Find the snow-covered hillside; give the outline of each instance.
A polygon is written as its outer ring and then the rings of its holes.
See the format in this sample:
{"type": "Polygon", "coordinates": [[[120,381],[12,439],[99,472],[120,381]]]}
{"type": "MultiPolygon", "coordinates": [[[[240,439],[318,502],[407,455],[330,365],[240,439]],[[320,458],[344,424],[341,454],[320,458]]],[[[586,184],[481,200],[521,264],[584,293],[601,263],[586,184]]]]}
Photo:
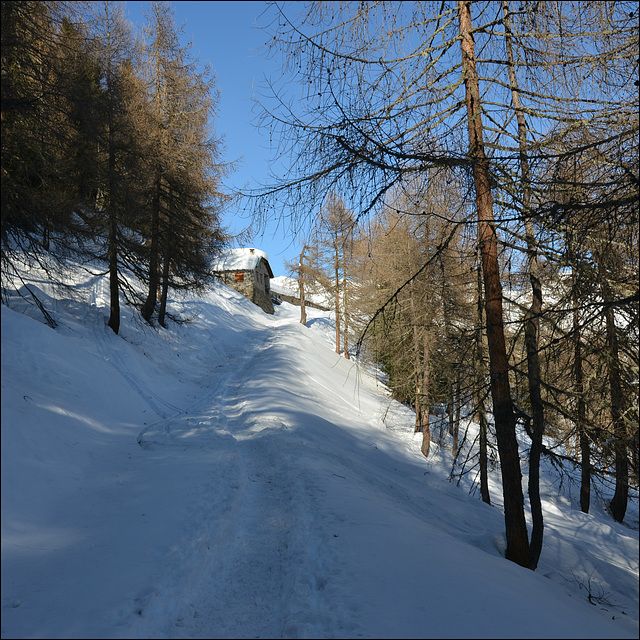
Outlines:
{"type": "MultiPolygon", "coordinates": [[[[271,291],[277,294],[283,294],[299,298],[299,288],[297,280],[286,276],[278,276],[270,280],[271,291]]],[[[331,307],[331,296],[327,291],[322,291],[319,285],[316,284],[310,288],[307,286],[305,293],[305,298],[307,302],[311,302],[322,307],[328,308],[331,307]]]]}
{"type": "MultiPolygon", "coordinates": [[[[356,638],[636,638],[638,633],[638,503],[630,507],[628,524],[617,524],[598,507],[588,516],[576,508],[555,475],[544,477],[545,543],[539,568],[534,574],[502,558],[504,522],[499,507],[486,505],[448,481],[450,453],[434,444],[428,461],[421,454],[410,411],[390,400],[383,386],[363,368],[333,353],[329,314],[308,308],[309,326],[299,325],[299,309],[283,303],[272,317],[226,286],[218,283],[204,296],[172,301],[170,312],[189,321],[157,332],[125,308],[119,337],[106,326],[108,286],[104,277],[77,271],[72,292],[55,292],[39,274],[31,271],[28,280],[59,324],[55,330],[44,324],[38,310],[15,297],[2,312],[2,638],[356,638]]],[[[491,496],[500,503],[497,475],[491,496]]]]}

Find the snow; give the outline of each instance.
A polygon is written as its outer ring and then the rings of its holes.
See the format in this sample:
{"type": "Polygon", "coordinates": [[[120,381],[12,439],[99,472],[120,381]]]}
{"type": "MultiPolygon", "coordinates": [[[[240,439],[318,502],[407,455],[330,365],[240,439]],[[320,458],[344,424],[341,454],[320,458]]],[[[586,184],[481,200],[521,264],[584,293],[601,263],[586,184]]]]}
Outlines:
{"type": "MultiPolygon", "coordinates": [[[[278,276],[270,280],[270,290],[275,293],[287,295],[299,298],[300,293],[297,279],[292,278],[285,276],[278,276]]],[[[313,283],[311,286],[307,285],[305,289],[305,300],[327,308],[331,306],[331,294],[316,285],[314,288],[313,283]]],[[[331,336],[335,336],[335,330],[332,330],[331,336]]]]}
{"type": "Polygon", "coordinates": [[[250,270],[254,269],[262,259],[268,262],[268,257],[266,253],[258,249],[248,248],[223,249],[213,262],[211,267],[213,271],[250,270]]]}
{"type": "Polygon", "coordinates": [[[271,284],[271,290],[276,292],[294,296],[299,296],[299,288],[297,280],[284,276],[278,276],[271,279],[270,286],[271,284]]]}
{"type": "Polygon", "coordinates": [[[544,484],[545,541],[539,568],[533,573],[502,558],[504,521],[499,506],[499,476],[492,475],[493,507],[480,502],[465,479],[459,486],[448,481],[452,453],[434,442],[429,459],[423,458],[410,411],[390,399],[386,389],[366,368],[335,354],[331,342],[331,315],[311,308],[307,328],[299,324],[299,308],[282,303],[272,317],[218,281],[206,295],[172,300],[170,311],[189,321],[162,331],[151,328],[125,307],[118,337],[107,327],[108,289],[105,277],[77,269],[71,291],[53,289],[35,269],[23,276],[56,318],[56,330],[45,325],[36,307],[14,295],[2,310],[2,638],[375,638],[636,638],[638,634],[638,512],[636,499],[624,524],[615,523],[595,498],[592,515],[579,512],[570,486],[545,467],[544,484]]]}

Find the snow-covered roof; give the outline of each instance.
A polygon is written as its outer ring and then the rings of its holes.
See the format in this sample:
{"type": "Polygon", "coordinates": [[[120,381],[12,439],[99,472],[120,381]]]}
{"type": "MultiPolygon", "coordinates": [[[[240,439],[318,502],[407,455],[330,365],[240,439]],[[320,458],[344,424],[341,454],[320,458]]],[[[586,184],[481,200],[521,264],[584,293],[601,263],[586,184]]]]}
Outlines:
{"type": "MultiPolygon", "coordinates": [[[[228,249],[224,250],[213,260],[212,267],[212,271],[228,271],[235,270],[242,271],[255,269],[262,259],[268,264],[268,257],[265,252],[254,248],[238,248],[236,249],[228,249]]],[[[268,266],[269,273],[271,271],[270,266],[268,266]]]]}

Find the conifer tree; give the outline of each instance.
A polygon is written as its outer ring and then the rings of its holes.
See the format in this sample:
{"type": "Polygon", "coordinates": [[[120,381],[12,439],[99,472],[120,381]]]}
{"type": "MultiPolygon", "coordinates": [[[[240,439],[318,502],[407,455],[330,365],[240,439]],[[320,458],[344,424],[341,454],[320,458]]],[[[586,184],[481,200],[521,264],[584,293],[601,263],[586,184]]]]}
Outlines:
{"type": "Polygon", "coordinates": [[[70,71],[66,65],[69,55],[61,32],[65,25],[66,3],[32,2],[2,2],[2,9],[2,221],[1,258],[3,275],[15,275],[13,261],[21,259],[36,259],[46,268],[53,279],[58,279],[48,259],[73,248],[78,229],[72,215],[77,199],[74,181],[68,179],[73,149],[73,125],[70,116],[74,98],[65,92],[70,83],[70,71]]]}
{"type": "Polygon", "coordinates": [[[220,161],[221,141],[213,136],[211,124],[218,96],[214,88],[214,78],[208,66],[197,72],[197,60],[192,59],[188,47],[181,44],[182,33],[175,25],[171,8],[167,3],[152,2],[150,11],[148,31],[149,40],[146,46],[146,74],[151,100],[151,123],[147,133],[153,160],[150,166],[148,193],[150,206],[147,230],[149,246],[148,292],[140,314],[150,322],[160,290],[159,324],[165,325],[167,291],[170,286],[182,288],[201,286],[210,279],[209,258],[223,245],[224,237],[218,217],[226,199],[220,189],[220,178],[231,168],[220,161]]]}
{"type": "MultiPolygon", "coordinates": [[[[135,169],[140,157],[127,97],[140,95],[135,88],[135,77],[131,61],[136,53],[130,27],[125,18],[120,4],[104,1],[95,6],[94,33],[97,39],[94,53],[102,71],[101,126],[97,133],[103,151],[100,164],[101,194],[97,214],[104,224],[104,245],[109,274],[110,308],[108,325],[117,335],[120,327],[120,293],[126,281],[122,276],[123,262],[126,258],[127,250],[135,247],[136,215],[134,191],[140,186],[140,176],[136,174],[135,169]]],[[[129,263],[137,262],[134,257],[129,263]]]]}
{"type": "MultiPolygon", "coordinates": [[[[475,210],[482,260],[483,293],[492,400],[503,482],[508,559],[535,569],[541,542],[541,517],[537,510],[535,534],[530,545],[525,520],[519,454],[515,433],[516,415],[510,380],[511,368],[503,308],[503,268],[499,251],[502,241],[529,256],[529,273],[536,299],[526,319],[531,375],[527,401],[535,406],[533,462],[540,452],[542,394],[554,393],[536,366],[536,344],[545,310],[541,308],[538,266],[541,228],[551,232],[544,249],[549,256],[558,232],[545,222],[554,218],[553,192],[558,186],[546,169],[558,159],[578,158],[576,147],[558,152],[558,145],[586,126],[598,132],[592,144],[616,168],[604,183],[585,182],[586,200],[605,202],[603,184],[609,184],[609,211],[627,201],[614,196],[625,183],[631,195],[635,173],[624,160],[624,145],[637,146],[637,89],[630,93],[637,67],[637,8],[623,3],[521,3],[516,9],[497,2],[471,3],[462,0],[454,4],[366,2],[355,4],[308,3],[298,19],[289,18],[287,10],[275,5],[277,18],[268,47],[285,55],[283,80],[269,85],[275,101],[262,100],[264,123],[280,136],[283,154],[292,155],[291,173],[261,195],[276,197],[302,218],[331,190],[347,192],[363,216],[375,210],[395,187],[410,184],[409,176],[425,175],[435,167],[446,167],[473,187],[467,200],[475,210]]],[[[536,502],[536,471],[530,475],[530,494],[536,502]]],[[[260,211],[270,210],[261,202],[260,211]]]]}
{"type": "Polygon", "coordinates": [[[332,298],[335,315],[336,337],[336,353],[341,353],[349,359],[350,298],[351,294],[350,282],[352,269],[355,228],[355,217],[341,197],[334,193],[329,193],[323,207],[319,213],[314,236],[319,259],[315,261],[317,269],[323,272],[321,278],[332,298]]]}

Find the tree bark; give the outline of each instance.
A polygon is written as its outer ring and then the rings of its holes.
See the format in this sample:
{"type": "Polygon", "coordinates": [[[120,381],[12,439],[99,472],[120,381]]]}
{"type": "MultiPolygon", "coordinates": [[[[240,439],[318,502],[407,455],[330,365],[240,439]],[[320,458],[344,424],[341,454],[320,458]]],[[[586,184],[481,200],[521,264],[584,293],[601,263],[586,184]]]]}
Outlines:
{"type": "Polygon", "coordinates": [[[430,428],[429,393],[430,376],[429,365],[429,360],[430,356],[429,349],[429,338],[426,329],[423,335],[423,366],[422,387],[421,404],[422,408],[421,413],[422,429],[423,439],[422,437],[421,451],[426,458],[429,452],[431,439],[430,428]]]}
{"type": "Polygon", "coordinates": [[[161,179],[159,171],[157,171],[154,187],[154,194],[152,199],[151,222],[150,252],[149,257],[149,284],[147,297],[142,307],[140,312],[145,321],[150,322],[153,313],[155,309],[156,303],[159,280],[159,249],[160,233],[159,229],[160,207],[160,199],[161,179]]]}
{"type": "Polygon", "coordinates": [[[581,342],[581,336],[576,298],[574,295],[574,302],[575,308],[573,314],[574,336],[574,369],[575,391],[577,398],[577,413],[576,418],[580,449],[581,471],[580,503],[581,509],[584,513],[589,513],[590,503],[591,470],[590,453],[590,445],[586,427],[586,407],[583,395],[584,390],[583,383],[583,368],[581,342]]]}
{"type": "Polygon", "coordinates": [[[110,287],[110,314],[108,325],[115,333],[119,334],[120,318],[118,266],[118,249],[117,245],[118,235],[116,210],[117,206],[116,199],[116,174],[114,128],[112,109],[111,105],[109,105],[108,161],[109,199],[109,209],[108,213],[109,221],[108,244],[109,271],[110,287]]]}
{"type": "Polygon", "coordinates": [[[478,249],[477,280],[477,313],[475,337],[476,341],[476,353],[474,362],[476,383],[476,404],[479,420],[479,457],[481,498],[486,504],[491,504],[488,482],[488,452],[486,411],[482,392],[485,377],[483,348],[482,341],[482,311],[483,307],[482,284],[481,257],[479,247],[478,249]]]}
{"type": "Polygon", "coordinates": [[[120,318],[119,291],[118,270],[117,237],[117,224],[114,212],[110,212],[109,219],[109,267],[110,289],[110,315],[108,325],[114,332],[115,334],[119,334],[120,318]]]}
{"type": "Polygon", "coordinates": [[[576,259],[572,234],[568,234],[567,247],[570,262],[573,266],[572,283],[572,299],[574,308],[572,316],[573,326],[574,357],[573,368],[574,383],[575,387],[574,391],[577,398],[577,403],[575,423],[579,442],[581,469],[580,504],[583,513],[589,513],[590,506],[591,474],[590,444],[586,421],[586,404],[584,398],[584,381],[582,347],[582,339],[580,325],[579,307],[580,297],[575,265],[576,259]]]}
{"type": "Polygon", "coordinates": [[[158,322],[164,328],[166,328],[166,307],[168,295],[170,270],[172,255],[172,243],[174,231],[173,224],[173,191],[169,188],[168,205],[169,208],[168,213],[167,228],[165,234],[164,261],[161,282],[161,290],[160,303],[158,313],[158,322]]]}
{"type": "Polygon", "coordinates": [[[455,400],[455,409],[454,432],[454,446],[457,453],[459,446],[460,418],[461,412],[461,386],[460,371],[458,367],[456,370],[455,400]]]}
{"type": "Polygon", "coordinates": [[[524,510],[524,498],[521,484],[522,478],[508,374],[508,363],[504,333],[501,287],[489,165],[484,149],[479,82],[477,73],[469,3],[463,0],[457,0],[459,20],[470,148],[468,156],[472,159],[485,294],[485,306],[490,365],[491,389],[498,450],[500,458],[503,489],[507,550],[505,557],[524,567],[529,566],[529,543],[524,510]]]}
{"type": "Polygon", "coordinates": [[[169,285],[170,261],[170,234],[167,234],[162,276],[160,301],[158,313],[158,323],[164,328],[166,328],[166,309],[169,285]]]}
{"type": "Polygon", "coordinates": [[[349,330],[349,318],[348,314],[350,311],[348,304],[347,277],[347,264],[346,247],[343,243],[343,303],[342,307],[343,317],[343,354],[346,359],[350,359],[348,342],[349,330]]]}
{"type": "MultiPolygon", "coordinates": [[[[620,381],[620,366],[618,340],[613,312],[611,306],[605,306],[605,315],[607,342],[607,356],[611,406],[611,415],[614,433],[615,475],[616,482],[614,495],[610,503],[611,512],[614,519],[619,522],[623,521],[627,509],[629,488],[629,475],[626,440],[626,430],[623,418],[624,404],[624,398],[620,381]]],[[[612,302],[612,296],[607,285],[603,284],[603,296],[605,304],[612,302]]]]}
{"type": "Polygon", "coordinates": [[[308,247],[304,244],[300,255],[298,267],[298,282],[301,311],[300,323],[306,325],[307,320],[304,281],[304,256],[308,247]]]}
{"type": "Polygon", "coordinates": [[[529,279],[531,284],[532,300],[530,307],[525,316],[525,341],[527,356],[527,373],[529,393],[532,412],[532,439],[529,460],[529,471],[528,490],[532,516],[532,525],[529,568],[533,570],[537,567],[543,544],[543,517],[540,493],[540,461],[544,428],[544,409],[541,396],[541,378],[538,348],[539,338],[539,320],[542,309],[542,289],[539,277],[538,254],[534,230],[530,215],[531,188],[530,183],[530,171],[527,151],[526,124],[524,113],[520,102],[519,89],[515,68],[512,46],[511,25],[508,1],[503,0],[502,4],[505,21],[505,41],[513,106],[516,113],[522,186],[522,215],[524,220],[527,249],[529,279]]]}
{"type": "Polygon", "coordinates": [[[334,238],[335,242],[334,269],[335,304],[335,316],[336,338],[336,353],[341,354],[340,314],[340,289],[339,268],[338,245],[339,239],[337,229],[336,229],[334,238]]]}
{"type": "Polygon", "coordinates": [[[423,376],[423,369],[421,365],[421,348],[417,323],[417,316],[415,306],[415,297],[414,282],[412,281],[409,288],[409,299],[411,318],[413,345],[413,368],[414,388],[415,400],[414,398],[415,418],[414,433],[422,432],[423,428],[423,419],[422,412],[423,402],[422,398],[423,376]]]}

